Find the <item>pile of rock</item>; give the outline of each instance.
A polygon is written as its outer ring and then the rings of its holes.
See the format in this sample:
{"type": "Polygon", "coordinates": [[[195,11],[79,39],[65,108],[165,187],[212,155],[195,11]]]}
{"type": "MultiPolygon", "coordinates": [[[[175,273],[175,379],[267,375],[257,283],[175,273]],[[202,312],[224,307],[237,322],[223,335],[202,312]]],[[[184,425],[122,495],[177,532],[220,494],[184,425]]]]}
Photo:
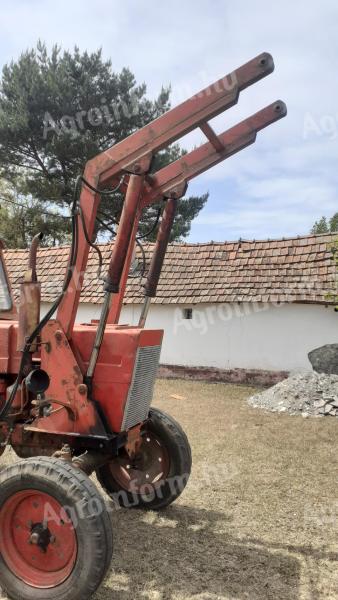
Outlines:
{"type": "Polygon", "coordinates": [[[310,373],[297,374],[290,377],[261,393],[253,395],[248,401],[251,406],[275,412],[284,412],[292,415],[313,416],[338,416],[338,376],[321,373],[309,372],[310,373]]]}
{"type": "Polygon", "coordinates": [[[251,406],[275,412],[286,412],[292,415],[300,414],[305,417],[310,416],[329,416],[338,417],[338,344],[329,344],[311,351],[308,355],[309,360],[315,372],[294,375],[266,390],[249,398],[248,401],[251,406]]]}

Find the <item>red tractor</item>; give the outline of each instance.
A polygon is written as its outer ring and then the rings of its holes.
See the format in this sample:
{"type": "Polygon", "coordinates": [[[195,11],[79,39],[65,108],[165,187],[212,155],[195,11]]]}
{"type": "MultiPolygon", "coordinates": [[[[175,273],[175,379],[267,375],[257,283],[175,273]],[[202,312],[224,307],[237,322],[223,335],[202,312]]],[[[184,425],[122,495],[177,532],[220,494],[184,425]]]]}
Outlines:
{"type": "Polygon", "coordinates": [[[285,103],[277,101],[220,135],[216,135],[207,121],[237,103],[240,91],[274,71],[272,56],[263,53],[90,161],[77,182],[71,211],[72,237],[68,265],[62,290],[47,314],[40,319],[40,286],[37,278],[36,261],[40,235],[33,239],[26,272],[21,283],[19,307],[16,311],[1,250],[0,273],[0,456],[9,445],[22,460],[0,470],[0,586],[9,597],[18,600],[87,600],[100,585],[111,563],[112,551],[112,527],[105,502],[89,476],[95,472],[101,486],[121,506],[158,510],[174,502],[185,488],[191,471],[191,450],[185,433],[174,419],[151,406],[154,383],[160,356],[163,331],[146,329],[145,324],[151,298],[155,296],[178,201],[185,194],[189,180],[254,142],[258,131],[286,115],[285,103]],[[75,324],[77,311],[100,198],[117,186],[126,194],[104,287],[104,299],[100,319],[91,323],[75,324]],[[145,285],[145,298],[138,326],[119,325],[119,318],[142,210],[149,205],[164,200],[165,204],[145,285]],[[155,173],[150,168],[156,152],[199,127],[208,139],[206,143],[155,173]]]}

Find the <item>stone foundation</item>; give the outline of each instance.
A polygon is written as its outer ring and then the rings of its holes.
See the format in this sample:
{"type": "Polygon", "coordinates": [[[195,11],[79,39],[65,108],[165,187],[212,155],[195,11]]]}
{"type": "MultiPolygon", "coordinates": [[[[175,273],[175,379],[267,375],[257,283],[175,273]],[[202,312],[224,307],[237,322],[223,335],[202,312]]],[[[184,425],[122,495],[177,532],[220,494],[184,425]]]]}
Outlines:
{"type": "Polygon", "coordinates": [[[286,371],[274,371],[260,370],[238,369],[224,370],[216,368],[204,367],[188,367],[176,365],[161,365],[157,376],[161,378],[173,379],[177,378],[182,379],[199,381],[216,382],[239,384],[247,384],[255,386],[271,386],[287,378],[290,374],[286,371]]]}

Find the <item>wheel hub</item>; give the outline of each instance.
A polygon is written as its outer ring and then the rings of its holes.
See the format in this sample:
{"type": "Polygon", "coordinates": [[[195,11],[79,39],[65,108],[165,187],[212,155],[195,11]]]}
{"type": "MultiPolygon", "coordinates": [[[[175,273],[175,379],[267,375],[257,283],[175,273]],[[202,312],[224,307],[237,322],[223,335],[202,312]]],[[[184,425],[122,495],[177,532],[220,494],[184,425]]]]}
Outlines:
{"type": "Polygon", "coordinates": [[[45,493],[35,490],[24,490],[14,494],[3,505],[0,512],[0,552],[4,561],[12,572],[20,579],[32,587],[43,588],[50,588],[59,585],[67,579],[73,570],[77,555],[77,538],[73,525],[70,520],[62,519],[62,507],[55,498],[45,493]]]}
{"type": "Polygon", "coordinates": [[[29,538],[29,543],[35,545],[39,546],[45,554],[50,543],[55,543],[56,539],[51,533],[45,521],[44,523],[37,523],[32,525],[31,534],[29,538]]]}
{"type": "Polygon", "coordinates": [[[110,469],[114,479],[118,482],[122,489],[130,492],[143,493],[148,490],[149,494],[149,485],[155,487],[168,477],[170,462],[169,456],[166,448],[157,436],[151,432],[147,432],[143,435],[141,445],[137,454],[131,459],[127,453],[121,454],[119,458],[110,464],[110,469]]]}

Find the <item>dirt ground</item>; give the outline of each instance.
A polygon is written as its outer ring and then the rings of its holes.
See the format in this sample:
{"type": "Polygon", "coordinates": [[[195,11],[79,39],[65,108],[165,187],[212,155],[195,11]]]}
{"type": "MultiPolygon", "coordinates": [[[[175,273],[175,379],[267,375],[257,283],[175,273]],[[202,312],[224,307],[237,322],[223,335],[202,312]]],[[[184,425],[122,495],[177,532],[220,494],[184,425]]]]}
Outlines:
{"type": "Polygon", "coordinates": [[[338,600],[338,421],[333,418],[304,418],[264,412],[248,407],[245,400],[254,388],[230,385],[161,380],[157,382],[154,405],[171,413],[186,429],[192,446],[194,464],[191,482],[185,493],[175,505],[161,513],[120,510],[112,512],[115,535],[115,555],[107,581],[96,595],[95,600],[317,600],[338,600]],[[172,398],[172,394],[182,396],[185,400],[172,398]]]}

